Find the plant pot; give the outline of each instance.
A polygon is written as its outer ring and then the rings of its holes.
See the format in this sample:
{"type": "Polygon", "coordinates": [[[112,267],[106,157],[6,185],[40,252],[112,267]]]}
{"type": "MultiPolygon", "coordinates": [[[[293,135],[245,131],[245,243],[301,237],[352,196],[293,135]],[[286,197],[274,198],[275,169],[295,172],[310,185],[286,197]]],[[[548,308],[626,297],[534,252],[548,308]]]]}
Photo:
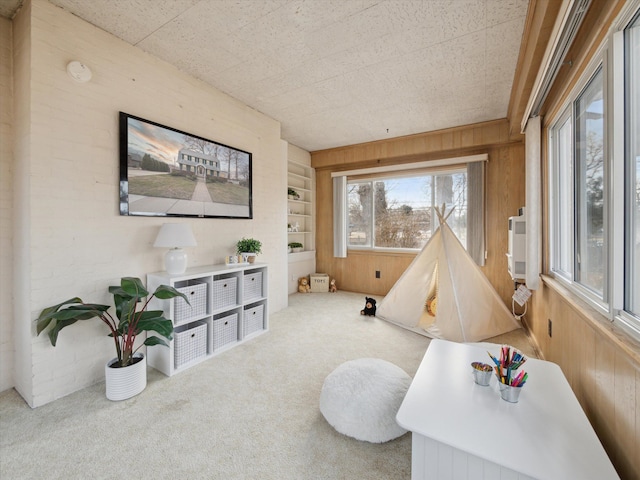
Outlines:
{"type": "Polygon", "coordinates": [[[296,247],[292,248],[293,253],[298,253],[303,251],[303,247],[296,247]]]}
{"type": "Polygon", "coordinates": [[[248,263],[252,264],[255,262],[256,258],[257,255],[254,253],[249,253],[242,253],[242,257],[244,262],[248,262],[248,263]]]}
{"type": "Polygon", "coordinates": [[[145,355],[141,353],[136,353],[133,358],[142,358],[138,362],[128,366],[115,368],[111,366],[118,361],[116,357],[105,364],[105,371],[106,396],[109,400],[116,401],[121,401],[132,397],[140,393],[146,388],[147,380],[147,363],[145,355]]]}

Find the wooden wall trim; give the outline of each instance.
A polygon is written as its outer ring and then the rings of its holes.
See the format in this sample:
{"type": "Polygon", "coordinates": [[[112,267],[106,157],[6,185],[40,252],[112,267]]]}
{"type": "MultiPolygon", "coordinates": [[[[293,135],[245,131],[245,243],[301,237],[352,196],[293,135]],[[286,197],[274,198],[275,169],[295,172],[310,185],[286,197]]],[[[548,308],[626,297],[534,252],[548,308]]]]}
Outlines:
{"type": "MultiPolygon", "coordinates": [[[[509,122],[505,119],[492,121],[406,136],[311,152],[311,166],[317,169],[328,168],[350,165],[373,164],[381,164],[386,160],[394,163],[415,161],[419,159],[425,159],[434,158],[439,155],[443,158],[460,155],[460,152],[475,152],[480,147],[489,147],[495,145],[503,145],[510,142],[522,142],[522,135],[514,139],[509,139],[509,122]]],[[[481,150],[482,154],[487,150],[481,150]]]]}

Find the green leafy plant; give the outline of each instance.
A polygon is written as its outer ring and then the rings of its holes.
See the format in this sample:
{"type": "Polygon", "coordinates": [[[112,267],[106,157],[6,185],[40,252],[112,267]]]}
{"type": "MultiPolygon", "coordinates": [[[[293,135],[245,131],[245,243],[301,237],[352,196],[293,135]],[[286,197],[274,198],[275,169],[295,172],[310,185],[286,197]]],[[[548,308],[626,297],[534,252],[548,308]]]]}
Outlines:
{"type": "Polygon", "coordinates": [[[299,198],[299,194],[292,188],[288,187],[288,192],[287,194],[296,198],[299,198]]]}
{"type": "Polygon", "coordinates": [[[243,238],[236,243],[236,249],[238,254],[245,253],[253,253],[257,254],[261,253],[261,247],[262,245],[260,241],[252,238],[243,238]]]}
{"type": "Polygon", "coordinates": [[[116,317],[112,316],[108,311],[111,306],[85,303],[77,297],[44,309],[36,320],[37,321],[37,336],[51,324],[48,335],[52,345],[56,345],[59,332],[64,328],[81,320],[99,318],[110,330],[109,336],[113,337],[118,361],[114,366],[123,367],[134,364],[134,354],[143,345],[168,345],[164,340],[154,335],[147,337],[143,344],[135,348],[136,337],[144,331],[154,331],[169,340],[173,338],[173,325],[170,319],[165,318],[163,310],[146,310],[153,296],[159,299],[169,299],[180,296],[189,303],[186,295],[167,285],[160,285],[151,296],[138,277],[122,277],[120,286],[109,286],[109,292],[113,295],[116,317]],[[138,308],[140,303],[143,308],[138,308]]]}
{"type": "Polygon", "coordinates": [[[303,248],[303,244],[299,242],[290,242],[288,245],[289,247],[294,248],[303,248]]]}

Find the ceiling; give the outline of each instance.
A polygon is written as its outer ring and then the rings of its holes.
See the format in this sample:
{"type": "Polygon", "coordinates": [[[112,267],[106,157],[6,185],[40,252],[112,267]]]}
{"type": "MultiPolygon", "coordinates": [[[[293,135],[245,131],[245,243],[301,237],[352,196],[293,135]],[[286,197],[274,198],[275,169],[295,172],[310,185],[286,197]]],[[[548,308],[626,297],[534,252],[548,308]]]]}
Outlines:
{"type": "MultiPolygon", "coordinates": [[[[251,107],[281,122],[283,139],[308,151],[313,151],[429,131],[506,117],[529,0],[91,0],[48,0],[54,4],[222,91],[251,107]]],[[[23,0],[1,0],[0,15],[11,18],[23,0]]]]}

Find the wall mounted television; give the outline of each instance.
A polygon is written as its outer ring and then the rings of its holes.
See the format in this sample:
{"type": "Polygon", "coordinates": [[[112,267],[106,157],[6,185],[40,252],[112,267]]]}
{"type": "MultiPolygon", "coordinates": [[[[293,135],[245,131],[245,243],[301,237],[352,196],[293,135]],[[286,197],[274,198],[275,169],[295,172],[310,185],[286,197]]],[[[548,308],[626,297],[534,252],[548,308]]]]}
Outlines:
{"type": "Polygon", "coordinates": [[[119,112],[120,152],[120,215],[176,217],[252,219],[252,154],[229,146],[125,113],[119,112]]]}

